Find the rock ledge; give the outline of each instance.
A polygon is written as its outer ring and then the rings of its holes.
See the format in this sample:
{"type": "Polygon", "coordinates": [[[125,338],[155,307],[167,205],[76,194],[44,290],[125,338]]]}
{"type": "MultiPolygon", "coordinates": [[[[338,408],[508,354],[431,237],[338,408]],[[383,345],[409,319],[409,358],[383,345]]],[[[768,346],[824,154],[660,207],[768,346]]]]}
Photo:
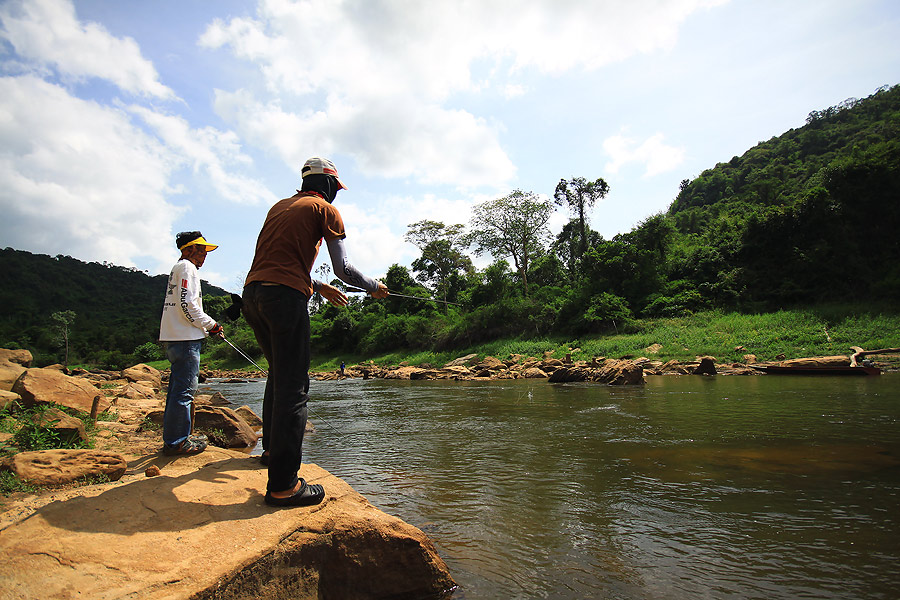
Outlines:
{"type": "Polygon", "coordinates": [[[239,452],[212,447],[198,456],[173,458],[154,454],[132,461],[125,476],[115,484],[82,487],[15,504],[0,515],[0,598],[184,599],[381,598],[442,598],[456,585],[432,543],[422,531],[377,509],[345,482],[313,464],[304,464],[300,474],[308,481],[324,485],[326,501],[314,507],[270,508],[262,502],[267,476],[257,459],[239,452]],[[151,466],[159,467],[162,475],[148,478],[143,474],[151,466]]]}

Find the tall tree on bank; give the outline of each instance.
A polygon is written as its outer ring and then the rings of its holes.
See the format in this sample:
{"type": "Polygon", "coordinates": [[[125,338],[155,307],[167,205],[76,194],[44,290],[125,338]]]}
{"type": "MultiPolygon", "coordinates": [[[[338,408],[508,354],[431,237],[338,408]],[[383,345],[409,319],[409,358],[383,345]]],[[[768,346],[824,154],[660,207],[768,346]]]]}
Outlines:
{"type": "Polygon", "coordinates": [[[464,234],[464,225],[460,224],[450,225],[426,219],[409,225],[405,240],[415,245],[423,254],[411,264],[413,270],[424,283],[431,284],[434,292],[447,301],[451,278],[462,273],[469,273],[474,270],[471,259],[462,252],[467,245],[464,234]]]}
{"type": "Polygon", "coordinates": [[[476,247],[476,254],[490,253],[495,259],[511,257],[522,280],[525,295],[528,296],[528,284],[527,273],[533,259],[542,254],[549,235],[546,225],[553,211],[553,206],[549,200],[543,200],[533,193],[515,190],[507,196],[477,205],[474,209],[468,238],[476,247]]]}
{"type": "Polygon", "coordinates": [[[69,310],[54,312],[51,317],[58,336],[58,341],[64,348],[64,365],[68,367],[69,349],[69,335],[71,327],[74,322],[76,317],[76,312],[69,310]]]}
{"type": "Polygon", "coordinates": [[[588,220],[586,213],[597,201],[605,197],[609,191],[609,185],[601,177],[591,183],[582,177],[575,177],[568,181],[561,179],[554,192],[554,199],[557,205],[561,206],[566,205],[578,218],[580,224],[581,242],[579,257],[584,255],[587,251],[588,231],[588,220]]]}

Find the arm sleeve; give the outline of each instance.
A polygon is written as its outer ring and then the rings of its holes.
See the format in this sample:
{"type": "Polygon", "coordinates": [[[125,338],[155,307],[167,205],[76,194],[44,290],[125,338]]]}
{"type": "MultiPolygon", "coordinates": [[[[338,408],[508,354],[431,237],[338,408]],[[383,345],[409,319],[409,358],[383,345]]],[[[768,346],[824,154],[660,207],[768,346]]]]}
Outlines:
{"type": "Polygon", "coordinates": [[[375,292],[378,288],[378,282],[364,275],[350,263],[347,257],[342,238],[326,240],[327,245],[332,262],[333,269],[337,277],[349,285],[364,289],[368,292],[375,292]]]}
{"type": "Polygon", "coordinates": [[[190,325],[205,331],[213,327],[217,322],[204,312],[200,295],[200,281],[196,271],[191,272],[185,267],[178,275],[178,296],[177,300],[180,313],[190,325]]]}

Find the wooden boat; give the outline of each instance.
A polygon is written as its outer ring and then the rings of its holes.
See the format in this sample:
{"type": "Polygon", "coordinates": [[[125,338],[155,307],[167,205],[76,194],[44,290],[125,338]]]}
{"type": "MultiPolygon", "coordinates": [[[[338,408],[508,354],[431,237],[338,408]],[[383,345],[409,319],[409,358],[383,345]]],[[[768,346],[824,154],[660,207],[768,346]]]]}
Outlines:
{"type": "Polygon", "coordinates": [[[792,366],[770,365],[748,365],[751,367],[769,374],[802,375],[881,375],[881,370],[876,367],[854,366],[792,366]]]}

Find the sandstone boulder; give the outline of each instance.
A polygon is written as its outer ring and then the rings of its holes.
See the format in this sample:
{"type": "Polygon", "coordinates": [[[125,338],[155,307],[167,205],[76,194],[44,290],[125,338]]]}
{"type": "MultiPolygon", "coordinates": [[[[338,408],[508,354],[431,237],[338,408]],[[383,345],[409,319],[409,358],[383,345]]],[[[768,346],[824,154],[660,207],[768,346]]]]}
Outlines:
{"type": "Polygon", "coordinates": [[[598,375],[598,380],[613,385],[632,385],[645,383],[643,376],[643,368],[629,360],[615,360],[611,359],[606,362],[598,375]]]}
{"type": "Polygon", "coordinates": [[[410,372],[409,377],[410,380],[432,380],[445,377],[441,371],[430,369],[424,369],[420,368],[420,369],[410,372]]]}
{"type": "Polygon", "coordinates": [[[522,371],[522,377],[527,378],[548,378],[548,374],[541,369],[536,367],[532,367],[522,371]]]}
{"type": "Polygon", "coordinates": [[[143,475],[151,465],[143,462],[115,486],[81,488],[58,494],[57,500],[40,507],[3,515],[0,539],[0,598],[66,598],[168,600],[191,598],[195,600],[313,600],[319,598],[445,598],[456,585],[433,544],[422,531],[375,508],[346,483],[314,465],[304,463],[300,475],[310,482],[324,485],[327,499],[317,506],[277,509],[262,503],[267,474],[256,459],[215,448],[192,457],[152,459],[161,474],[152,478],[143,475]]]}
{"type": "Polygon", "coordinates": [[[122,377],[130,382],[147,382],[157,391],[161,389],[162,383],[161,373],[156,369],[145,364],[141,363],[128,368],[122,371],[122,377]]]}
{"type": "Polygon", "coordinates": [[[82,378],[68,376],[57,371],[35,368],[30,368],[21,374],[14,384],[12,391],[21,395],[24,406],[30,407],[36,404],[53,403],[90,413],[94,398],[100,396],[99,412],[106,411],[110,405],[110,401],[104,397],[94,385],[82,378]]]}
{"type": "Polygon", "coordinates": [[[463,378],[471,376],[471,371],[467,367],[459,365],[461,366],[454,366],[444,367],[443,371],[452,377],[461,377],[463,378]]]}
{"type": "Polygon", "coordinates": [[[0,468],[14,472],[19,478],[37,485],[64,485],[89,476],[104,475],[115,482],[126,472],[127,464],[121,455],[111,452],[86,449],[56,449],[22,452],[7,458],[0,464],[0,468]]]}
{"type": "Polygon", "coordinates": [[[0,389],[0,410],[7,408],[11,404],[20,400],[21,400],[20,396],[16,393],[4,389],[0,389]]]}
{"type": "Polygon", "coordinates": [[[257,430],[262,427],[262,419],[247,405],[245,405],[235,409],[235,413],[239,415],[252,429],[257,430]]]}
{"type": "Polygon", "coordinates": [[[33,359],[32,354],[27,350],[18,350],[0,349],[0,389],[7,391],[11,390],[13,385],[18,378],[25,370],[31,366],[33,359]]]}
{"type": "Polygon", "coordinates": [[[507,368],[506,364],[502,361],[492,356],[486,356],[484,359],[472,367],[472,371],[499,371],[507,368]]]}
{"type": "Polygon", "coordinates": [[[411,379],[411,374],[423,371],[424,370],[417,367],[406,366],[402,366],[383,373],[383,379],[397,379],[406,380],[411,379]]]}
{"type": "MultiPolygon", "coordinates": [[[[225,407],[195,406],[194,423],[194,430],[210,432],[218,430],[222,432],[222,438],[217,440],[217,444],[223,444],[228,448],[246,448],[255,446],[259,438],[255,430],[235,411],[225,407]]],[[[147,416],[152,422],[162,425],[164,416],[164,410],[151,411],[147,416]]]]}
{"type": "Polygon", "coordinates": [[[117,394],[119,396],[130,399],[148,399],[156,397],[156,393],[153,388],[148,385],[144,385],[145,382],[135,382],[126,384],[117,394]]]}
{"type": "Polygon", "coordinates": [[[204,394],[197,394],[194,398],[194,403],[197,405],[218,406],[231,406],[231,403],[221,392],[217,391],[210,395],[204,394]]]}

